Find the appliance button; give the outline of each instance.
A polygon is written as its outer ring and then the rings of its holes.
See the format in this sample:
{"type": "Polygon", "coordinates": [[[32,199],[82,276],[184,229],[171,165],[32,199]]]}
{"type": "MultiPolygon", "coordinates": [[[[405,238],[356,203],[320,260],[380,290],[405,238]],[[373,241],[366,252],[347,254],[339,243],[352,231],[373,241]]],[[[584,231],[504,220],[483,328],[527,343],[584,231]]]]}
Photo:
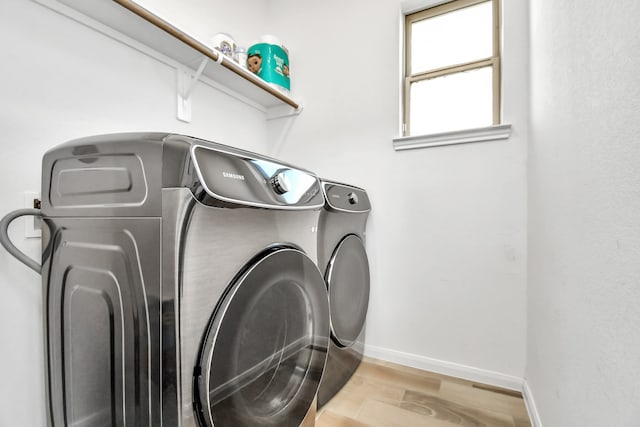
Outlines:
{"type": "Polygon", "coordinates": [[[271,184],[274,190],[278,194],[284,194],[290,190],[290,184],[289,180],[284,172],[280,172],[274,176],[271,180],[271,184]]]}

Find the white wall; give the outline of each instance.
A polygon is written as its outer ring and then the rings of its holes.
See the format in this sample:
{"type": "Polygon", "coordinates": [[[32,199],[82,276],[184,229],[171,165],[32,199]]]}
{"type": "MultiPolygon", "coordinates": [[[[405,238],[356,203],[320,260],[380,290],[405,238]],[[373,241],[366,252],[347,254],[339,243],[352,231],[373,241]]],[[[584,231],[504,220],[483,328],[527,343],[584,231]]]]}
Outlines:
{"type": "Polygon", "coordinates": [[[526,161],[528,126],[528,45],[528,12],[526,2],[504,2],[504,120],[514,126],[510,140],[397,152],[393,151],[391,139],[398,136],[400,1],[394,0],[371,2],[365,0],[312,2],[293,0],[271,0],[271,33],[278,35],[290,49],[293,91],[303,102],[304,110],[292,125],[291,132],[278,151],[278,156],[304,165],[326,177],[362,186],[370,192],[373,208],[368,227],[368,248],[372,273],[372,290],[367,328],[368,354],[432,369],[449,367],[507,385],[515,386],[524,373],[525,335],[526,220],[526,161]]]}
{"type": "MultiPolygon", "coordinates": [[[[100,133],[141,130],[177,131],[260,152],[266,151],[267,129],[263,113],[238,102],[218,91],[199,83],[193,94],[193,121],[189,125],[175,119],[175,73],[173,69],[30,1],[20,0],[1,0],[0,5],[0,128],[2,132],[0,166],[0,216],[23,206],[23,192],[40,189],[41,154],[53,146],[74,138],[100,133]]],[[[43,369],[42,302],[40,277],[15,260],[5,250],[0,250],[0,336],[2,340],[0,355],[0,426],[45,426],[43,369]]],[[[35,258],[39,253],[40,239],[23,239],[23,223],[18,219],[10,230],[16,244],[35,258]]]]}
{"type": "Polygon", "coordinates": [[[531,124],[529,204],[529,241],[528,344],[526,378],[543,425],[569,427],[638,426],[640,422],[640,140],[640,81],[640,40],[637,29],[640,2],[628,1],[606,3],[592,0],[560,2],[551,0],[531,1],[531,124]]]}
{"type": "Polygon", "coordinates": [[[269,2],[262,0],[189,0],[184,1],[166,0],[136,0],[136,2],[151,12],[174,25],[205,44],[209,45],[212,37],[217,33],[227,33],[235,40],[237,45],[247,47],[259,38],[268,29],[269,2]]]}

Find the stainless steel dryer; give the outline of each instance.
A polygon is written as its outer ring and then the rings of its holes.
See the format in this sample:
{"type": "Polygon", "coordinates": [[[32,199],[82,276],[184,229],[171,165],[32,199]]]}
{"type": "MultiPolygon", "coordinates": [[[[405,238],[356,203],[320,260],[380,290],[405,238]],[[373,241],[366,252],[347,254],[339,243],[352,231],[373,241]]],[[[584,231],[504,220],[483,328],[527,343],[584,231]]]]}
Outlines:
{"type": "Polygon", "coordinates": [[[364,244],[366,223],[371,207],[366,190],[349,185],[321,179],[325,203],[318,225],[318,266],[323,270],[329,298],[331,333],[327,362],[318,393],[318,406],[324,405],[344,386],[358,366],[363,356],[365,333],[365,323],[368,306],[370,286],[369,264],[364,244]]]}
{"type": "MultiPolygon", "coordinates": [[[[323,198],[318,179],[312,173],[259,155],[189,137],[177,135],[136,133],[100,136],[71,141],[44,154],[41,212],[44,226],[42,269],[44,296],[49,425],[83,427],[105,426],[238,427],[313,425],[316,394],[326,358],[329,335],[328,303],[323,277],[316,265],[316,227],[323,198]]],[[[28,263],[13,247],[12,253],[28,263]]]]}

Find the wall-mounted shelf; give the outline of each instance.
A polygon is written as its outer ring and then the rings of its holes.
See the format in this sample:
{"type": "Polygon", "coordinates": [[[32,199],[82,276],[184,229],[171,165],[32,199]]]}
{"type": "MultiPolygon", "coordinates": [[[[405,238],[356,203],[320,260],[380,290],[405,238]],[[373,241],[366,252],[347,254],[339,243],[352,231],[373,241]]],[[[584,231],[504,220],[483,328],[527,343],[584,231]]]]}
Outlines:
{"type": "Polygon", "coordinates": [[[96,22],[148,47],[192,70],[198,70],[204,76],[263,107],[265,111],[277,107],[291,107],[295,110],[299,110],[299,105],[287,94],[279,91],[229,58],[212,49],[130,0],[34,0],[40,3],[85,24],[96,27],[92,22],[96,22]],[[202,66],[204,59],[208,59],[206,66],[202,66]],[[77,13],[90,19],[83,19],[77,13]]]}

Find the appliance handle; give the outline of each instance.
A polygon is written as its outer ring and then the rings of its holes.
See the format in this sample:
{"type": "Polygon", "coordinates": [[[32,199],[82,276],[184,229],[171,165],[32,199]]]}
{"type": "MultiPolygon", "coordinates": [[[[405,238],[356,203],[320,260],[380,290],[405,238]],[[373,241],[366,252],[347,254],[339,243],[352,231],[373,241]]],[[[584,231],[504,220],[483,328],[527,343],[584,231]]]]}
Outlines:
{"type": "Polygon", "coordinates": [[[38,273],[41,274],[42,266],[37,262],[18,249],[11,241],[8,234],[8,228],[11,222],[21,216],[31,216],[42,217],[42,212],[38,209],[20,209],[11,212],[3,217],[0,221],[0,244],[12,255],[24,264],[38,273]]]}

